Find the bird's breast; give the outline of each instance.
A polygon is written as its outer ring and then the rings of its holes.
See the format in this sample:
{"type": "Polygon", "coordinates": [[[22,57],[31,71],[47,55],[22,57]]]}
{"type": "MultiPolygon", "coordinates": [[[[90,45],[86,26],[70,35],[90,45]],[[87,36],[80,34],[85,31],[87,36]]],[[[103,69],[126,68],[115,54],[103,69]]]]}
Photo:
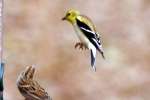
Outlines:
{"type": "Polygon", "coordinates": [[[77,25],[74,25],[74,28],[77,35],[81,42],[85,44],[86,45],[88,45],[89,41],[87,37],[84,35],[77,25]]]}

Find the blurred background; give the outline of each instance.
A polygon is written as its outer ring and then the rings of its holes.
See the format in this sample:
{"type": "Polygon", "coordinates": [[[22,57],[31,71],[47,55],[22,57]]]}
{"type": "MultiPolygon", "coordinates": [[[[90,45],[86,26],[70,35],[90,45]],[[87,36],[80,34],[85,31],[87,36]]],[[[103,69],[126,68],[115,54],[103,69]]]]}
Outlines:
{"type": "Polygon", "coordinates": [[[150,45],[150,1],[148,0],[5,0],[4,6],[4,34],[3,59],[6,63],[5,70],[5,92],[4,90],[5,100],[23,100],[22,96],[17,89],[16,82],[18,76],[28,65],[32,65],[36,67],[36,73],[35,78],[46,90],[53,99],[54,100],[149,100],[150,98],[150,48],[149,43],[150,45]],[[90,66],[90,54],[89,50],[83,51],[74,48],[75,43],[79,41],[70,23],[60,20],[70,8],[78,9],[81,13],[90,17],[96,26],[97,31],[101,34],[106,58],[104,61],[99,53],[97,56],[96,66],[97,68],[97,72],[93,71],[90,66]]]}

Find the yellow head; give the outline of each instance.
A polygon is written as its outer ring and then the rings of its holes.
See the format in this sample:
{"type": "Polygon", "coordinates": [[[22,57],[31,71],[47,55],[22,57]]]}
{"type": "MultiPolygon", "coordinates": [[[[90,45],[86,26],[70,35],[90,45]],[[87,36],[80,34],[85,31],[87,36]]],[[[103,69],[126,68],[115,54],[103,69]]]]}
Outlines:
{"type": "Polygon", "coordinates": [[[75,20],[78,15],[80,15],[79,11],[72,9],[70,10],[68,10],[65,16],[65,17],[62,18],[62,20],[66,20],[72,23],[72,24],[75,23],[76,20],[75,20]]]}

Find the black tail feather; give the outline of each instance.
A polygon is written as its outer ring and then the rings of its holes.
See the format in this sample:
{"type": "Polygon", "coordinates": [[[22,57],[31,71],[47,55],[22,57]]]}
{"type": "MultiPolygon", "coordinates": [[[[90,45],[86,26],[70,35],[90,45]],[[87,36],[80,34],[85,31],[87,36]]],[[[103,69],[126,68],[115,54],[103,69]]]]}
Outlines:
{"type": "Polygon", "coordinates": [[[91,65],[95,72],[96,70],[95,64],[96,58],[94,56],[93,52],[92,51],[91,49],[91,65]]]}

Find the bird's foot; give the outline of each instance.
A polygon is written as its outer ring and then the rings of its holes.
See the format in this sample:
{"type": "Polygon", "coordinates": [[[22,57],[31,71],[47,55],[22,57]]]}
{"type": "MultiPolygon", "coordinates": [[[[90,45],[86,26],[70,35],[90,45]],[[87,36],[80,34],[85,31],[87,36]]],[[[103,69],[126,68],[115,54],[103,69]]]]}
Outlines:
{"type": "Polygon", "coordinates": [[[88,48],[83,44],[84,43],[79,42],[78,41],[75,45],[75,48],[79,47],[79,49],[83,49],[81,50],[86,49],[88,48]]]}

